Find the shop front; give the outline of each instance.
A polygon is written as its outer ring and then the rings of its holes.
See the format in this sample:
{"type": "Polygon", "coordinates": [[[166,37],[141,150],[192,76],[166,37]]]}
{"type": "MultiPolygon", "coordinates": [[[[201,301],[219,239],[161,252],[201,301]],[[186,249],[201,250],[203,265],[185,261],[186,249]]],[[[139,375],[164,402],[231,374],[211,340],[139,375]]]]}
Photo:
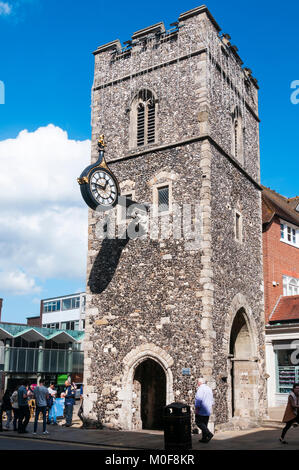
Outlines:
{"type": "Polygon", "coordinates": [[[288,397],[294,383],[299,382],[299,325],[290,323],[286,324],[266,325],[266,363],[268,378],[268,407],[274,407],[285,405],[288,397]]]}

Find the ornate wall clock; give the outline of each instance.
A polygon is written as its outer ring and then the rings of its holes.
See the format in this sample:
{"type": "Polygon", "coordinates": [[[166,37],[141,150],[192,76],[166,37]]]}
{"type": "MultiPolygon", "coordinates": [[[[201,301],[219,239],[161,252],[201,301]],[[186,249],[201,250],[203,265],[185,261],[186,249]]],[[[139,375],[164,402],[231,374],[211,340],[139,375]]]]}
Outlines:
{"type": "Polygon", "coordinates": [[[100,136],[98,140],[99,156],[97,162],[85,168],[77,180],[80,186],[82,196],[87,205],[94,210],[98,209],[104,211],[112,208],[117,204],[120,192],[118,181],[108,166],[105,160],[104,153],[105,144],[104,141],[104,136],[100,136]]]}

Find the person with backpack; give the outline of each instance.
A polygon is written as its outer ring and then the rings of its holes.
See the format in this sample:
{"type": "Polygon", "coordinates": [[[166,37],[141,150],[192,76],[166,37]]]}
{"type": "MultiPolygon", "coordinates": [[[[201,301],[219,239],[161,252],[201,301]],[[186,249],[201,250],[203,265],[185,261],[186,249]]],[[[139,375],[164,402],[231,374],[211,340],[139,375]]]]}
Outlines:
{"type": "Polygon", "coordinates": [[[12,405],[13,415],[13,430],[16,431],[17,431],[18,426],[19,414],[18,395],[18,389],[17,387],[11,396],[10,399],[12,405]]]}

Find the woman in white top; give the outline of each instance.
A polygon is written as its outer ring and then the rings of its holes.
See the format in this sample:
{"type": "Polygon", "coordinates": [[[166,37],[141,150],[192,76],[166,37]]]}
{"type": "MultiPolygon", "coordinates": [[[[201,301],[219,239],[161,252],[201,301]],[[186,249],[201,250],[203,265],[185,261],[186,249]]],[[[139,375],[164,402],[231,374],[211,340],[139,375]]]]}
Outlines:
{"type": "Polygon", "coordinates": [[[18,389],[17,387],[11,396],[10,399],[12,405],[13,413],[13,430],[16,431],[17,431],[18,427],[19,411],[18,398],[18,389]]]}

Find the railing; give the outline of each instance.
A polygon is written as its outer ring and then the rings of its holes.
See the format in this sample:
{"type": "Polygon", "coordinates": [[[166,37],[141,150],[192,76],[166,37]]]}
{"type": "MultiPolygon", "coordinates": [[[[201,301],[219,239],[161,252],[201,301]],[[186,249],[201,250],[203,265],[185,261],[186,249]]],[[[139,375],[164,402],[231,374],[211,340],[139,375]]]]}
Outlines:
{"type": "Polygon", "coordinates": [[[54,373],[75,372],[79,373],[83,372],[84,353],[80,351],[59,350],[51,349],[23,348],[17,348],[11,347],[4,353],[9,355],[9,361],[2,361],[9,364],[7,369],[3,369],[8,372],[43,372],[54,373]]]}

